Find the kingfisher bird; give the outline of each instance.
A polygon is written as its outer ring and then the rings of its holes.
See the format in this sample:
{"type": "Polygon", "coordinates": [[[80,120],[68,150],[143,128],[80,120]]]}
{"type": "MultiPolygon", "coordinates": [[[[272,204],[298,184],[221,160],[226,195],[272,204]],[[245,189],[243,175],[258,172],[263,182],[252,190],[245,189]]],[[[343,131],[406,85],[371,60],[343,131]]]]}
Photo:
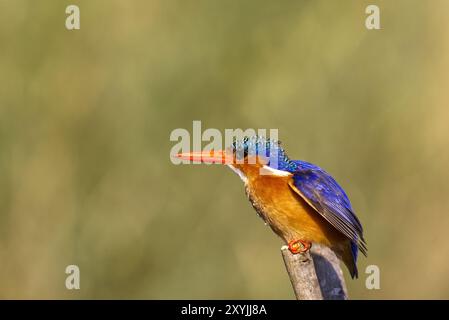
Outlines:
{"type": "Polygon", "coordinates": [[[245,191],[252,205],[258,214],[287,245],[291,253],[296,254],[307,252],[315,242],[331,248],[335,253],[346,265],[352,278],[358,278],[357,261],[359,250],[367,257],[367,248],[361,223],[355,214],[348,197],[343,189],[332,176],[316,165],[300,160],[291,160],[287,155],[281,145],[280,141],[270,139],[260,136],[252,136],[237,140],[227,149],[184,153],[177,154],[177,158],[205,163],[218,163],[227,165],[244,181],[245,191]]]}

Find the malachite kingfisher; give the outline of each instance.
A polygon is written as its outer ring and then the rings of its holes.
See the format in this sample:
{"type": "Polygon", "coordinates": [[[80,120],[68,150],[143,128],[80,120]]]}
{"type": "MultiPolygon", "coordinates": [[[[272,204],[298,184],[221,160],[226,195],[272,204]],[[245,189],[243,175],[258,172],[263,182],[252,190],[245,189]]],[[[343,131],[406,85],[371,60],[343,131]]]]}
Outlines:
{"type": "Polygon", "coordinates": [[[316,165],[300,160],[290,160],[279,142],[259,136],[253,136],[234,141],[230,147],[224,150],[215,150],[203,152],[191,152],[177,154],[179,158],[197,162],[225,164],[238,174],[245,184],[245,191],[252,205],[258,214],[288,246],[289,250],[294,254],[306,252],[311,248],[312,243],[320,243],[332,249],[348,268],[352,278],[358,278],[357,261],[359,249],[366,257],[367,251],[361,223],[355,214],[347,195],[332,176],[316,165]]]}

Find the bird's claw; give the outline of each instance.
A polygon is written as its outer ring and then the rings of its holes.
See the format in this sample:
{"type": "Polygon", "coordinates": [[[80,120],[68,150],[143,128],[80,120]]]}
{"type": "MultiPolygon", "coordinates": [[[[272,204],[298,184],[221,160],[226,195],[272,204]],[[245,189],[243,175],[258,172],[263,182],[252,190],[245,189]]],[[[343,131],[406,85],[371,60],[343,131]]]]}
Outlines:
{"type": "Polygon", "coordinates": [[[293,240],[288,243],[288,248],[292,254],[304,253],[308,251],[311,247],[311,243],[303,240],[298,239],[300,240],[293,240]]]}

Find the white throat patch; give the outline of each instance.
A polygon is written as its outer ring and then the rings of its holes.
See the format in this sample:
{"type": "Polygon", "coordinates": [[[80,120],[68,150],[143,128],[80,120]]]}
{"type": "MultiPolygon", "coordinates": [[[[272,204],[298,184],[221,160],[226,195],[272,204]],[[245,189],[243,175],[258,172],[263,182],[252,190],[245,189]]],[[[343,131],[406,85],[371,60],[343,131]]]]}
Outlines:
{"type": "Polygon", "coordinates": [[[276,169],[270,167],[266,165],[264,165],[260,170],[260,174],[263,175],[268,175],[280,177],[285,177],[293,175],[290,172],[276,169]]]}
{"type": "MultiPolygon", "coordinates": [[[[289,172],[272,168],[268,166],[264,165],[264,166],[260,168],[259,173],[261,175],[273,176],[280,177],[287,177],[292,175],[293,174],[289,172]]],[[[231,164],[226,165],[240,177],[242,181],[246,184],[248,181],[248,179],[244,173],[240,170],[235,167],[231,164]]]]}

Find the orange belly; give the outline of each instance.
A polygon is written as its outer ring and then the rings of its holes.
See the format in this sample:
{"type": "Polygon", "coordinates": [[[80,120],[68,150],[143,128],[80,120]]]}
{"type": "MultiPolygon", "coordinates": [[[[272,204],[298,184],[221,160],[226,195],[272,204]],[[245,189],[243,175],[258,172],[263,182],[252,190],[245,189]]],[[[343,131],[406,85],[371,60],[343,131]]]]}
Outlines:
{"type": "Polygon", "coordinates": [[[259,214],[286,243],[290,241],[299,239],[319,243],[338,249],[338,244],[347,239],[331,225],[318,213],[311,207],[298,195],[289,187],[288,182],[289,177],[258,176],[257,178],[248,180],[247,191],[248,197],[256,210],[259,214]]]}

